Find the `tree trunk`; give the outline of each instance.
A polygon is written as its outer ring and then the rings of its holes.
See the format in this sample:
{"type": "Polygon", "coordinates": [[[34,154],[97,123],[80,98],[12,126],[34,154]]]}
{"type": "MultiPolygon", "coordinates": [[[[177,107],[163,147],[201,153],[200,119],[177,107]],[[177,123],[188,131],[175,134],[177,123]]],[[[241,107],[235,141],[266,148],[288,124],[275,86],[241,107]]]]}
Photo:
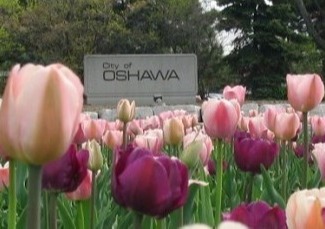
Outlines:
{"type": "Polygon", "coordinates": [[[306,24],[308,33],[312,36],[318,46],[323,50],[325,50],[325,40],[318,34],[313,25],[307,11],[304,3],[303,0],[295,0],[295,2],[298,8],[300,13],[304,20],[306,24]]]}

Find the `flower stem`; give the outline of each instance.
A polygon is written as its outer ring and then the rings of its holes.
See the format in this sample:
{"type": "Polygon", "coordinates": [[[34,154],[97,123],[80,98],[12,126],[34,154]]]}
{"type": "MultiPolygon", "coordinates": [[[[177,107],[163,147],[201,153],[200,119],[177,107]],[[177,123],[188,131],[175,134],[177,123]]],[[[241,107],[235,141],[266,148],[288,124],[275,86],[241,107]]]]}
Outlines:
{"type": "Polygon", "coordinates": [[[41,184],[42,170],[42,166],[36,165],[32,165],[30,164],[28,168],[29,172],[28,183],[28,195],[27,216],[27,229],[40,229],[40,208],[41,202],[40,204],[41,194],[41,184]]]}
{"type": "Polygon", "coordinates": [[[142,214],[137,212],[133,212],[133,228],[136,229],[140,229],[142,228],[142,224],[143,216],[142,214]]]}
{"type": "Polygon", "coordinates": [[[56,212],[57,204],[57,193],[55,193],[51,192],[50,194],[49,192],[49,228],[52,229],[57,229],[57,210],[56,212]]]}
{"type": "Polygon", "coordinates": [[[128,139],[127,138],[127,122],[124,122],[123,125],[123,142],[122,146],[123,144],[123,149],[126,149],[128,141],[127,143],[128,139]]]}
{"type": "Polygon", "coordinates": [[[284,173],[282,180],[282,196],[285,201],[286,201],[287,197],[287,177],[288,173],[287,160],[288,155],[287,154],[286,145],[284,144],[282,144],[281,149],[281,154],[283,158],[283,164],[282,162],[283,168],[283,175],[284,173]]]}
{"type": "Polygon", "coordinates": [[[82,203],[83,202],[79,201],[77,203],[77,228],[80,229],[84,229],[84,219],[83,208],[82,203]]]}
{"type": "Polygon", "coordinates": [[[219,139],[218,138],[216,146],[217,154],[217,178],[216,197],[216,215],[215,222],[216,228],[219,224],[221,219],[221,209],[222,191],[222,186],[223,170],[222,166],[223,162],[223,145],[221,140],[219,139]]]}
{"type": "Polygon", "coordinates": [[[250,203],[252,199],[252,195],[254,180],[255,175],[252,173],[250,174],[249,175],[248,180],[246,186],[246,192],[245,192],[246,194],[245,199],[246,203],[250,203]]]}
{"type": "Polygon", "coordinates": [[[96,175],[97,171],[92,171],[92,182],[91,199],[91,206],[90,215],[91,213],[90,218],[90,229],[94,229],[95,223],[95,205],[96,201],[95,203],[96,197],[96,175]]]}
{"type": "Polygon", "coordinates": [[[16,190],[16,177],[15,162],[12,158],[9,162],[9,204],[8,223],[8,229],[15,229],[16,227],[16,207],[17,203],[16,190]]]}
{"type": "Polygon", "coordinates": [[[302,184],[302,188],[307,188],[308,176],[308,158],[309,154],[308,149],[309,148],[308,145],[308,112],[303,112],[303,135],[304,153],[304,162],[303,171],[302,184]]]}

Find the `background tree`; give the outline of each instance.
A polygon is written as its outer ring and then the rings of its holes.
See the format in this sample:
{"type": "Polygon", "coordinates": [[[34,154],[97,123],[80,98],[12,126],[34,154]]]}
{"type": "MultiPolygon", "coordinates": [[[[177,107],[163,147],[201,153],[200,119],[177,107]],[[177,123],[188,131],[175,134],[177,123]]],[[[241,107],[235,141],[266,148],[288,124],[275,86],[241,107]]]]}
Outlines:
{"type": "Polygon", "coordinates": [[[218,4],[224,8],[221,12],[218,26],[219,30],[234,31],[239,34],[233,42],[234,48],[232,52],[224,59],[243,84],[247,86],[251,91],[254,98],[268,98],[285,99],[285,75],[289,72],[294,72],[295,62],[305,58],[310,54],[306,52],[306,47],[315,49],[311,44],[309,39],[305,34],[297,33],[298,18],[294,7],[290,1],[282,0],[269,3],[262,0],[217,0],[218,4]]]}

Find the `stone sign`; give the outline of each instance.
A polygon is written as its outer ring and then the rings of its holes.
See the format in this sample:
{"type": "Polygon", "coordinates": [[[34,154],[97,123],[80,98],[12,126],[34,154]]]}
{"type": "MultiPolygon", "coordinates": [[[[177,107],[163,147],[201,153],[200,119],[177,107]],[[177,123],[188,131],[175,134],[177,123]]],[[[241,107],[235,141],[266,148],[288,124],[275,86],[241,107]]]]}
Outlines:
{"type": "Polygon", "coordinates": [[[198,88],[197,75],[197,59],[195,54],[174,54],[144,55],[86,55],[84,58],[84,83],[87,104],[100,104],[115,105],[122,98],[127,98],[131,100],[135,100],[137,105],[152,105],[156,103],[177,104],[194,104],[198,88]]]}

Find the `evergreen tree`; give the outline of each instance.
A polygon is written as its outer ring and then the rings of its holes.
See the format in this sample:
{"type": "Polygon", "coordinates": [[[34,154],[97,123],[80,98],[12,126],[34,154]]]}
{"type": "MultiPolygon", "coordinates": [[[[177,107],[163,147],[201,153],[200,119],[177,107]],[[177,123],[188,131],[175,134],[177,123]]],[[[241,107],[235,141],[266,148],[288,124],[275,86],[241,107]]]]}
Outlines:
{"type": "Polygon", "coordinates": [[[308,38],[304,35],[297,32],[297,28],[298,18],[293,4],[288,0],[273,1],[255,0],[217,0],[218,4],[223,8],[221,12],[219,27],[220,30],[233,31],[237,32],[238,36],[233,43],[234,49],[225,59],[230,66],[240,79],[240,82],[245,85],[252,93],[253,98],[264,99],[266,98],[285,99],[285,77],[288,72],[292,71],[292,62],[299,60],[302,56],[304,45],[308,43],[308,38]]]}

